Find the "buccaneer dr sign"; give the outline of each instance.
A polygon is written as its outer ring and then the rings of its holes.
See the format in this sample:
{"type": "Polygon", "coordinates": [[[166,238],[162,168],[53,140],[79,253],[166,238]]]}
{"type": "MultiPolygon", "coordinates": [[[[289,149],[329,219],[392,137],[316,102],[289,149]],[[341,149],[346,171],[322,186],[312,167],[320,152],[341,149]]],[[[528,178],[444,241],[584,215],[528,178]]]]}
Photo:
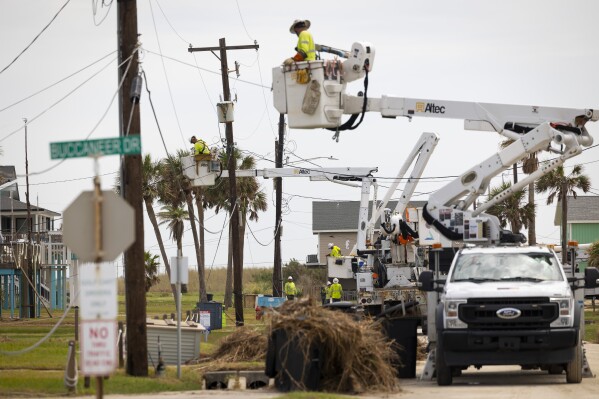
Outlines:
{"type": "Polygon", "coordinates": [[[128,155],[137,154],[141,154],[141,140],[139,135],[131,135],[133,136],[120,137],[92,140],[61,142],[50,143],[51,159],[62,159],[82,157],[119,154],[128,155]]]}

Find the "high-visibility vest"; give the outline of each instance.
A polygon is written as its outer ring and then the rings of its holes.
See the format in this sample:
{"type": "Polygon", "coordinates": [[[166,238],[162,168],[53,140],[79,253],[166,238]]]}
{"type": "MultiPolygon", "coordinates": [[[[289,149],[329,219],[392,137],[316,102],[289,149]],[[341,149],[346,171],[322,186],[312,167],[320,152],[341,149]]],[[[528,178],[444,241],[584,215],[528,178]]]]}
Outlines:
{"type": "Polygon", "coordinates": [[[339,247],[335,245],[331,250],[331,256],[336,257],[341,257],[341,251],[339,247]]]}
{"type": "Polygon", "coordinates": [[[296,287],[294,283],[295,282],[287,282],[285,285],[284,290],[286,295],[296,295],[296,287]]]}
{"type": "Polygon", "coordinates": [[[316,54],[314,41],[311,33],[305,30],[298,35],[297,52],[305,56],[304,61],[312,61],[316,60],[316,54]]]}
{"type": "Polygon", "coordinates": [[[337,283],[333,283],[330,287],[330,295],[332,299],[340,299],[342,295],[342,291],[343,292],[341,284],[337,283]]]}
{"type": "Polygon", "coordinates": [[[328,286],[326,287],[325,288],[325,299],[327,299],[327,300],[331,298],[331,292],[330,288],[332,287],[328,286]]]}
{"type": "Polygon", "coordinates": [[[210,150],[206,144],[203,140],[199,139],[194,144],[195,155],[204,154],[210,154],[210,150]]]}

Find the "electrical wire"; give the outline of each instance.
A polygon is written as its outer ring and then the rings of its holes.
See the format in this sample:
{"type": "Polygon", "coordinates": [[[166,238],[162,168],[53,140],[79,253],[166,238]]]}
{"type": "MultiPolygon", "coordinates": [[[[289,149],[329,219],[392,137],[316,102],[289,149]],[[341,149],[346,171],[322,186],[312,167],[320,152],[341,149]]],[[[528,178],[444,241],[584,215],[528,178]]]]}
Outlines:
{"type": "MultiPolygon", "coordinates": [[[[134,54],[138,51],[139,47],[140,46],[136,46],[133,51],[131,55],[118,66],[118,68],[126,62],[128,61],[127,65],[117,89],[113,95],[110,101],[108,106],[103,114],[100,119],[92,129],[88,135],[83,140],[88,140],[89,138],[95,131],[104,119],[108,113],[113,103],[115,98],[120,91],[121,88],[127,75],[133,59],[134,54]]],[[[50,171],[62,164],[67,158],[62,158],[59,162],[52,166],[41,171],[29,173],[29,176],[41,175],[50,171]]],[[[0,139],[0,143],[1,142],[9,136],[0,139]]],[[[27,177],[24,175],[17,175],[17,177],[27,177]]],[[[29,120],[25,126],[31,123],[32,120],[29,120]]],[[[35,116],[34,120],[35,119],[42,114],[35,116]]]]}
{"type": "Polygon", "coordinates": [[[31,46],[52,23],[58,16],[62,11],[68,4],[71,0],[67,0],[54,16],[50,21],[34,38],[13,60],[6,66],[1,70],[0,69],[0,74],[4,72],[6,70],[18,60],[31,46]]]}
{"type": "MultiPolygon", "coordinates": [[[[107,54],[99,59],[69,75],[42,89],[15,102],[5,107],[0,109],[0,113],[29,99],[41,93],[74,76],[94,65],[116,52],[116,50],[107,54]]],[[[111,62],[115,60],[113,59],[111,62]]]]}
{"type": "MultiPolygon", "coordinates": [[[[80,88],[102,72],[111,65],[116,58],[116,57],[112,59],[111,58],[110,62],[103,67],[97,72],[84,81],[57,101],[52,104],[44,110],[35,116],[28,119],[27,123],[1,138],[0,137],[0,142],[2,142],[8,138],[12,136],[22,130],[47,112],[63,101],[80,88]]],[[[123,61],[126,62],[127,60],[123,61]]]]}
{"type": "Polygon", "coordinates": [[[176,107],[174,101],[171,87],[166,68],[164,61],[164,57],[162,57],[162,50],[158,33],[155,20],[152,4],[152,0],[148,0],[150,7],[153,25],[159,50],[161,57],[161,61],[170,98],[173,110],[183,145],[185,145],[185,138],[184,138],[181,126],[176,107]]]}
{"type": "MultiPolygon", "coordinates": [[[[104,16],[99,22],[96,21],[97,7],[98,0],[92,0],[92,10],[94,25],[96,26],[100,26],[108,16],[114,0],[111,0],[109,4],[107,4],[108,8],[105,15],[104,16]]],[[[106,6],[104,0],[102,0],[102,7],[106,6]]]]}
{"type": "Polygon", "coordinates": [[[187,44],[190,44],[190,42],[184,39],[173,26],[163,10],[158,0],[155,0],[156,3],[161,12],[164,17],[166,21],[173,31],[181,40],[187,44]]]}

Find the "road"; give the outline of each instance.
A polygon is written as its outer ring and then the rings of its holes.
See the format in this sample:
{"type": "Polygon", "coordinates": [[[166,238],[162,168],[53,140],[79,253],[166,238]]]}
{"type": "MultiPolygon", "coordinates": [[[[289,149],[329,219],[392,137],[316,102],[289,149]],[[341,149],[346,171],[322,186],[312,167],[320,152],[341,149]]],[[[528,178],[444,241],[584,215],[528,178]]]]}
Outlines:
{"type": "MultiPolygon", "coordinates": [[[[559,375],[550,375],[545,372],[537,371],[523,371],[518,367],[494,366],[487,366],[478,371],[471,368],[463,372],[462,376],[454,378],[453,385],[446,387],[438,387],[435,380],[421,381],[417,379],[404,379],[400,380],[401,391],[394,393],[373,393],[359,395],[360,398],[375,399],[383,398],[390,399],[408,399],[412,398],[425,399],[525,399],[558,399],[569,398],[584,399],[599,398],[599,378],[584,378],[581,384],[567,384],[565,374],[559,375]]],[[[259,390],[233,391],[200,391],[156,394],[139,396],[144,398],[191,399],[236,398],[252,399],[281,397],[283,394],[272,389],[263,389],[259,390]]],[[[594,374],[599,373],[599,344],[585,344],[587,359],[594,374]]],[[[133,397],[122,395],[108,395],[107,398],[116,399],[123,399],[133,397]]],[[[424,366],[423,362],[418,362],[418,375],[424,366]]]]}

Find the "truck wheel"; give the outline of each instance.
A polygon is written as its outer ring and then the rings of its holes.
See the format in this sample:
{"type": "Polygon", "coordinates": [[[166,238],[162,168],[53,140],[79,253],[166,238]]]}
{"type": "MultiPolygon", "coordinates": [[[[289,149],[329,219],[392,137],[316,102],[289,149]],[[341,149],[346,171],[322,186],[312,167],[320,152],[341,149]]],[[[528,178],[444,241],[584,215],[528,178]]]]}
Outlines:
{"type": "Polygon", "coordinates": [[[567,363],[566,368],[566,379],[567,383],[580,383],[582,379],[583,354],[582,349],[582,343],[580,339],[579,340],[576,348],[574,357],[571,362],[567,363]]]}
{"type": "Polygon", "coordinates": [[[451,367],[447,366],[445,362],[444,355],[442,347],[438,346],[436,349],[436,378],[438,386],[448,386],[452,384],[452,379],[453,377],[451,367]]]}

